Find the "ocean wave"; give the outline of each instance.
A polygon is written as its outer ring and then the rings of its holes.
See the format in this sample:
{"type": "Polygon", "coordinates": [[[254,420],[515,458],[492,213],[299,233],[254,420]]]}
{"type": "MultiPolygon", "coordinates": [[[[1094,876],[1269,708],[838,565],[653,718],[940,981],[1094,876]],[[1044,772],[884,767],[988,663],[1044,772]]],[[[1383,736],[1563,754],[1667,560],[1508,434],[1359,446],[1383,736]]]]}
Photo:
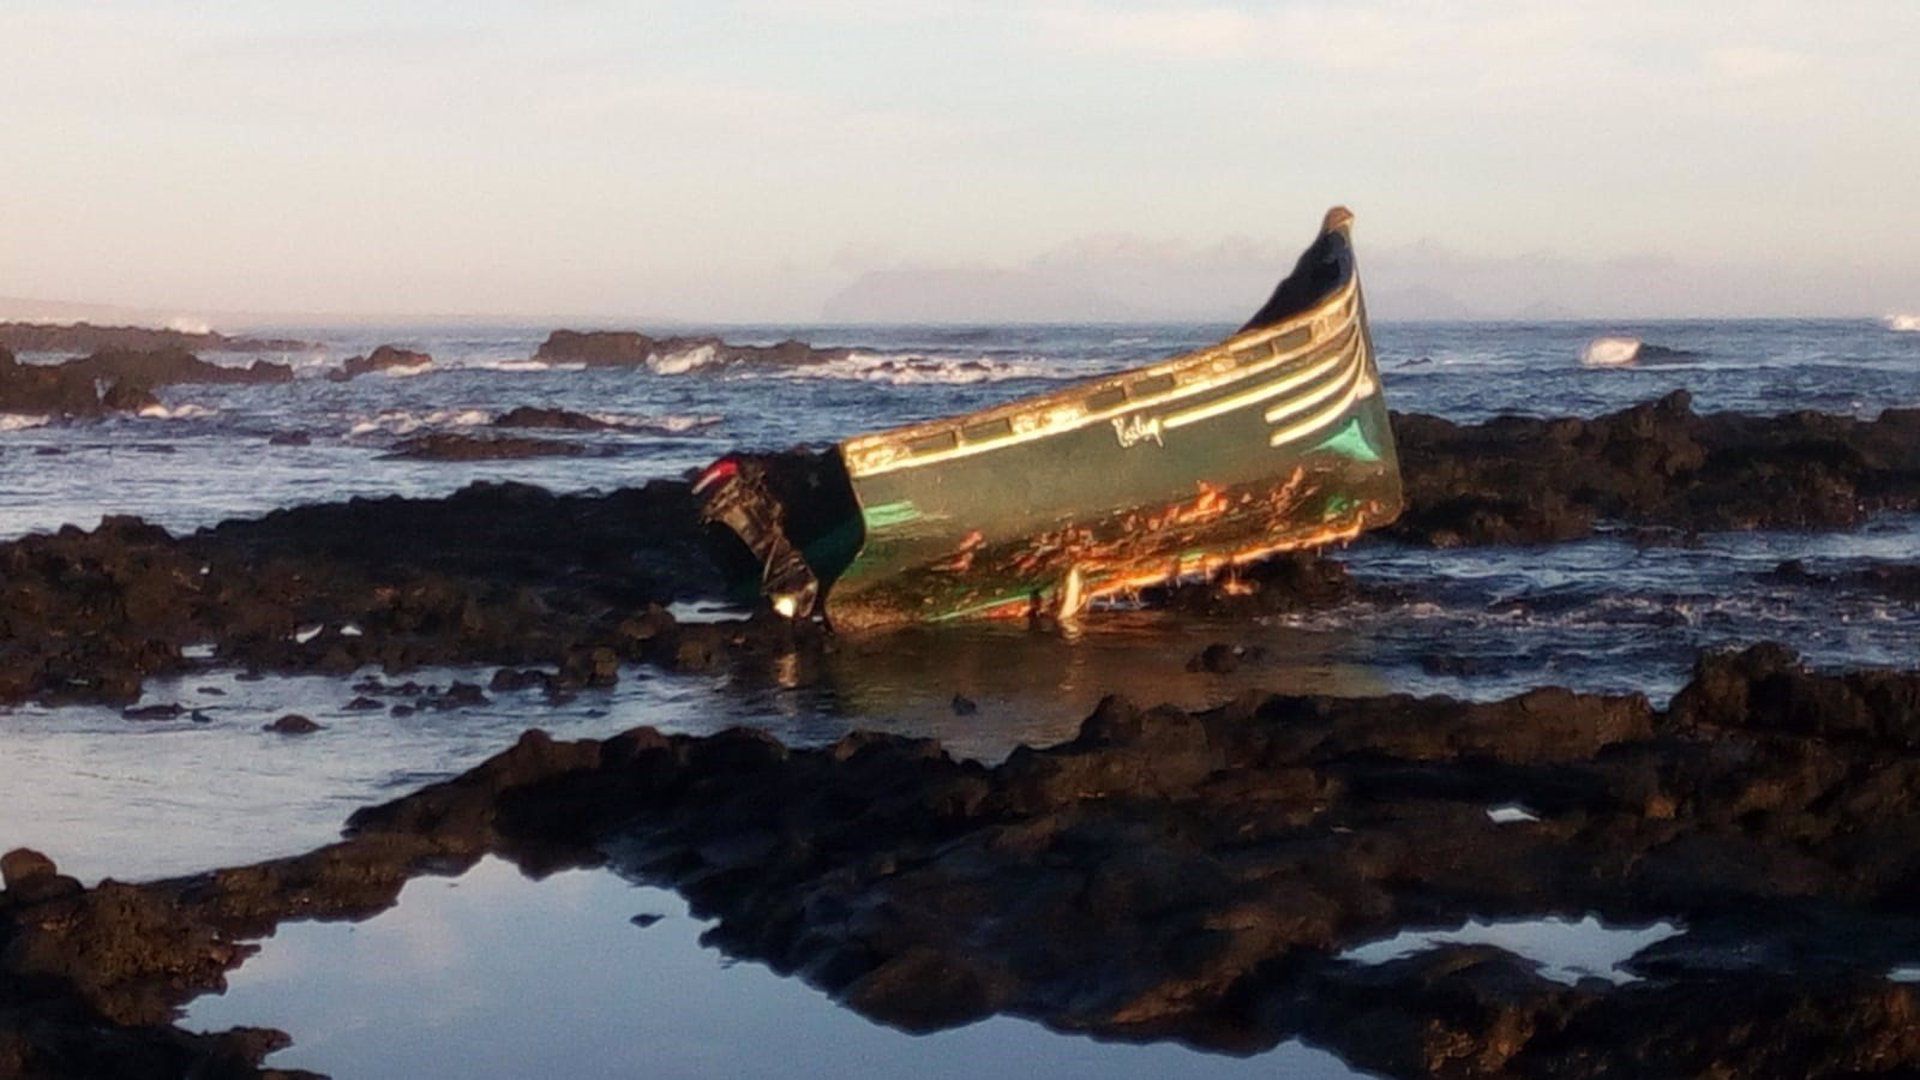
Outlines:
{"type": "Polygon", "coordinates": [[[351,437],[380,433],[403,435],[425,428],[481,426],[491,422],[492,416],[487,411],[478,409],[441,409],[418,414],[407,410],[387,410],[352,424],[347,434],[351,437]]]}
{"type": "Polygon", "coordinates": [[[683,374],[712,363],[720,354],[718,347],[710,342],[661,353],[650,353],[646,358],[646,366],[656,374],[665,375],[683,374]]]}
{"type": "Polygon", "coordinates": [[[162,404],[149,405],[139,409],[136,415],[148,419],[179,420],[202,419],[216,414],[217,410],[201,405],[190,403],[184,403],[176,406],[169,406],[162,404]]]}
{"type": "Polygon", "coordinates": [[[1631,366],[1638,360],[1643,345],[1639,338],[1627,336],[1604,336],[1592,339],[1583,348],[1580,359],[1581,365],[1589,367],[1610,367],[1631,366]]]}
{"type": "Polygon", "coordinates": [[[1045,378],[1050,373],[1040,364],[1031,360],[1004,360],[975,357],[948,357],[907,354],[878,353],[856,350],[845,357],[783,369],[775,374],[785,378],[824,378],[874,382],[895,385],[940,384],[967,384],[1025,378],[1045,378]]]}
{"type": "Polygon", "coordinates": [[[1920,332],[1920,314],[1897,313],[1888,315],[1883,320],[1883,324],[1887,329],[1897,332],[1920,332]]]}
{"type": "Polygon", "coordinates": [[[599,422],[623,429],[679,434],[701,429],[720,423],[724,417],[717,415],[682,415],[672,414],[647,416],[597,412],[585,414],[599,422]]]}
{"type": "Polygon", "coordinates": [[[42,415],[0,413],[0,432],[23,430],[47,425],[51,420],[50,416],[42,415]]]}
{"type": "Polygon", "coordinates": [[[415,365],[387,367],[379,369],[379,373],[388,378],[397,379],[417,376],[434,370],[434,365],[430,362],[415,365]]]}
{"type": "Polygon", "coordinates": [[[453,366],[472,369],[516,373],[556,371],[571,372],[584,371],[587,365],[583,363],[557,363],[541,360],[518,358],[487,358],[467,361],[453,366]]]}
{"type": "Polygon", "coordinates": [[[1640,362],[1659,363],[1689,360],[1701,356],[1697,351],[1643,342],[1640,338],[1626,335],[1610,335],[1591,339],[1582,350],[1581,363],[1589,367],[1613,367],[1632,366],[1640,362]]]}

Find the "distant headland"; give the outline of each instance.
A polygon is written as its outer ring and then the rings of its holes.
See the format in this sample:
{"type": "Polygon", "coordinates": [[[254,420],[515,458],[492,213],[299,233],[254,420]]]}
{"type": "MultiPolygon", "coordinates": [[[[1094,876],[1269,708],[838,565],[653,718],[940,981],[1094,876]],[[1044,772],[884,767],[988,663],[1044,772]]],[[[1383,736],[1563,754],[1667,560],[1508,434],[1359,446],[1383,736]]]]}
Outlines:
{"type": "Polygon", "coordinates": [[[61,352],[88,353],[104,350],[141,350],[182,349],[197,352],[257,353],[306,351],[316,347],[309,343],[297,340],[226,335],[212,330],[200,331],[129,326],[102,326],[86,322],[60,323],[0,321],[0,348],[14,352],[61,352]]]}

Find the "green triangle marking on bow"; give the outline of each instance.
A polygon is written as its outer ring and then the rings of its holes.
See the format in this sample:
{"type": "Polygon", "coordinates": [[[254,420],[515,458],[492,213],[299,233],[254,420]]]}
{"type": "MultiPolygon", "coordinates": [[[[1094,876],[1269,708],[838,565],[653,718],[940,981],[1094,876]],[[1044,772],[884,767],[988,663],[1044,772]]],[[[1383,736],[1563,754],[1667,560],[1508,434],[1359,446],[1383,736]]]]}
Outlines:
{"type": "Polygon", "coordinates": [[[1366,435],[1358,417],[1349,420],[1338,432],[1319,443],[1313,449],[1333,452],[1359,462],[1376,463],[1382,460],[1380,455],[1366,435]]]}

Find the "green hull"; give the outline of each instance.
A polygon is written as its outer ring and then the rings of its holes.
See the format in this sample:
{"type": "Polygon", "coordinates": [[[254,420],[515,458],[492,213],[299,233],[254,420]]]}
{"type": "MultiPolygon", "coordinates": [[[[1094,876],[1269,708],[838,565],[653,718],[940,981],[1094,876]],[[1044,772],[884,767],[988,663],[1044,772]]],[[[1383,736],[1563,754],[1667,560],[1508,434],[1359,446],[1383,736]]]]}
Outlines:
{"type": "MultiPolygon", "coordinates": [[[[1152,431],[1151,413],[1127,413],[1117,427],[1110,421],[932,465],[853,477],[865,524],[865,545],[827,593],[827,611],[836,624],[851,626],[985,614],[1070,613],[1086,600],[1194,574],[1277,551],[1324,545],[1394,519],[1401,506],[1398,468],[1384,403],[1377,392],[1355,401],[1283,446],[1269,445],[1276,426],[1263,418],[1271,402],[1259,401],[1124,445],[1120,432],[1152,431]]],[[[1364,330],[1353,345],[1364,377],[1378,384],[1364,330]]],[[[1277,381],[1325,359],[1317,350],[1273,374],[1277,381]]]]}
{"type": "Polygon", "coordinates": [[[851,490],[841,526],[794,538],[795,555],[778,551],[801,508],[769,495],[733,493],[754,509],[752,523],[728,522],[759,556],[760,587],[782,609],[824,610],[836,625],[852,627],[988,615],[1074,615],[1092,600],[1188,576],[1213,573],[1237,561],[1340,541],[1392,520],[1402,508],[1399,472],[1343,211],[1335,211],[1297,268],[1248,327],[1215,346],[1136,370],[968,415],[848,440],[837,447],[834,471],[851,490]]]}

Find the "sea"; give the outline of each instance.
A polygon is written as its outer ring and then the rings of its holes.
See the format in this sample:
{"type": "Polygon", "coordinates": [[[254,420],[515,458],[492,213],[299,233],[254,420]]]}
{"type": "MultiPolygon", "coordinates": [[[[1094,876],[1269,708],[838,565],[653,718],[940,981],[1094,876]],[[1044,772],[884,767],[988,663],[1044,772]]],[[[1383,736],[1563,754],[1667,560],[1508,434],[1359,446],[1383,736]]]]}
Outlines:
{"type": "MultiPolygon", "coordinates": [[[[1153,612],[1105,611],[1065,635],[997,625],[909,631],[848,643],[815,681],[630,671],[617,687],[561,705],[508,691],[468,710],[397,718],[345,710],[350,680],[212,672],[150,684],[145,700],[200,709],[213,723],[132,723],[106,707],[0,706],[0,847],[39,847],[85,880],[153,878],[302,851],[335,838],[348,812],[464,770],[534,726],[568,737],[609,734],[641,723],[695,733],[754,723],[795,744],[820,744],[856,728],[934,735],[957,754],[994,762],[1020,744],[1064,740],[1106,692],[1200,709],[1250,689],[1361,694],[1401,691],[1486,699],[1545,684],[1669,698],[1702,648],[1784,640],[1819,667],[1915,665],[1920,606],[1846,583],[1850,571],[1920,558],[1920,515],[1886,515],[1850,532],[1739,532],[1657,543],[1625,529],[1555,546],[1429,550],[1366,537],[1339,553],[1362,583],[1391,598],[1251,623],[1216,624],[1153,612]],[[1229,676],[1188,672],[1186,660],[1214,641],[1244,646],[1249,660],[1229,676]],[[295,710],[327,726],[305,741],[266,735],[260,723],[295,710]],[[1841,583],[1816,588],[1769,573],[1788,558],[1841,583]],[[964,717],[950,706],[956,694],[979,705],[964,717]]],[[[292,385],[167,387],[142,415],[83,424],[0,414],[0,539],[128,513],[181,532],[282,507],[365,496],[442,496],[476,481],[516,480],[560,491],[602,491],[690,473],[729,450],[828,444],[854,434],[980,407],[1207,345],[1232,327],[1206,324],[954,326],[731,325],[695,328],[740,345],[792,339],[853,350],[843,358],[783,368],[728,364],[698,347],[664,353],[644,367],[596,370],[532,359],[551,325],[223,328],[317,343],[309,350],[260,357],[294,365],[292,385]],[[397,440],[426,432],[478,432],[518,405],[573,409],[612,424],[606,431],[537,433],[584,444],[581,456],[457,464],[387,458],[397,440]],[[326,372],[384,342],[431,353],[432,367],[330,382],[326,372]]],[[[192,1005],[189,1027],[261,1024],[289,1029],[297,1042],[271,1062],[353,1076],[427,1076],[436,1060],[465,1076],[571,1076],[976,1075],[991,1071],[1096,1076],[1356,1075],[1331,1055],[1293,1043],[1247,1059],[1168,1045],[1105,1044],[1009,1017],[923,1038],[872,1025],[806,986],[703,946],[700,920],[669,892],[585,870],[534,882],[491,860],[460,878],[415,881],[395,909],[363,924],[286,926],[220,995],[192,1005]],[[646,931],[628,921],[641,912],[666,916],[646,931]]],[[[1920,403],[1920,319],[1376,323],[1373,329],[1389,406],[1470,423],[1500,414],[1596,416],[1684,388],[1700,412],[1813,410],[1864,417],[1920,403]]],[[[1473,931],[1543,961],[1611,973],[1614,945],[1644,941],[1653,930],[1537,921],[1473,931]]],[[[416,676],[445,683],[486,673],[454,669],[416,676]]]]}

